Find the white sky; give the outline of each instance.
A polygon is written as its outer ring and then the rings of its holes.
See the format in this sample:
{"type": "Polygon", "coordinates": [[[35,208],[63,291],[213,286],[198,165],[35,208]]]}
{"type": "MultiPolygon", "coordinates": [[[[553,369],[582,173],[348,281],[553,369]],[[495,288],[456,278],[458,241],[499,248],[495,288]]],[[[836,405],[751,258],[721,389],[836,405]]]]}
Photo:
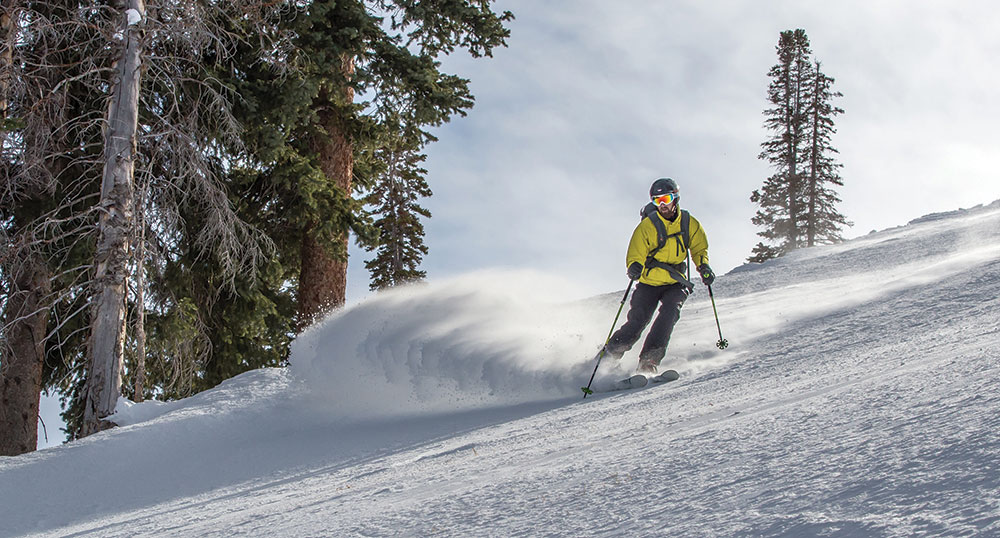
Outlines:
{"type": "MultiPolygon", "coordinates": [[[[435,194],[424,203],[434,215],[426,224],[428,254],[423,266],[431,280],[480,268],[513,267],[550,271],[577,280],[580,296],[624,288],[624,251],[652,179],[672,176],[681,186],[682,204],[705,224],[714,268],[721,274],[743,263],[758,238],[750,219],[756,210],[748,196],[771,172],[756,156],[767,134],[762,126],[768,70],[777,61],[774,48],[781,30],[805,28],[815,55],[844,97],[835,102],[847,112],[837,119],[833,144],[844,167],[841,211],[855,223],[847,238],[902,224],[926,213],[987,203],[999,198],[1000,131],[993,127],[999,116],[1000,8],[988,1],[712,1],[641,2],[501,0],[495,6],[516,13],[508,48],[496,51],[494,58],[473,60],[463,53],[445,61],[444,69],[469,78],[478,102],[467,118],[458,118],[436,132],[441,140],[429,147],[428,181],[435,194]]],[[[368,276],[361,261],[372,256],[354,248],[348,300],[353,303],[367,295],[368,276]]]]}

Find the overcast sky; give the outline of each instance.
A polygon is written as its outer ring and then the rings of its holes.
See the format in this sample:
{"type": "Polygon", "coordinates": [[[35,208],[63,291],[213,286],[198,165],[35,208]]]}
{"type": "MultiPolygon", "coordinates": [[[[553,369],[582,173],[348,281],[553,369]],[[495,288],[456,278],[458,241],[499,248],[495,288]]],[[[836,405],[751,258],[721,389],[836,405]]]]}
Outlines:
{"type": "MultiPolygon", "coordinates": [[[[712,1],[500,0],[494,6],[515,12],[508,48],[495,51],[494,58],[472,59],[462,52],[444,61],[444,69],[470,79],[477,105],[468,114],[435,131],[441,140],[429,147],[428,179],[435,195],[424,202],[434,215],[425,223],[429,250],[423,266],[431,280],[484,268],[528,268],[565,275],[579,282],[579,297],[623,289],[626,283],[624,259],[627,242],[654,178],[673,177],[681,187],[681,203],[706,226],[713,265],[720,274],[741,265],[759,239],[750,219],[757,209],[748,198],[771,172],[757,156],[768,133],[762,127],[769,68],[776,63],[775,45],[782,30],[805,28],[815,56],[844,96],[834,102],[847,112],[837,118],[833,144],[844,167],[841,210],[855,225],[844,233],[849,238],[901,224],[924,214],[987,203],[999,198],[1000,98],[1000,8],[990,1],[712,1]]],[[[353,249],[348,300],[353,303],[367,295],[368,276],[362,262],[372,254],[353,249]]]]}

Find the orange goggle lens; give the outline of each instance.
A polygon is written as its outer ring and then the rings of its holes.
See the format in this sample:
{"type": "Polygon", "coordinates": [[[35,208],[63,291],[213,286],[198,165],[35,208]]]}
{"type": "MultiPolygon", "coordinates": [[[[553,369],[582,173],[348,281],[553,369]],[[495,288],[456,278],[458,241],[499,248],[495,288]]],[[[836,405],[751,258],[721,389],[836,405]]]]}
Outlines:
{"type": "Polygon", "coordinates": [[[668,205],[675,201],[679,197],[677,193],[667,193],[657,197],[652,198],[653,202],[657,205],[664,204],[668,205]]]}

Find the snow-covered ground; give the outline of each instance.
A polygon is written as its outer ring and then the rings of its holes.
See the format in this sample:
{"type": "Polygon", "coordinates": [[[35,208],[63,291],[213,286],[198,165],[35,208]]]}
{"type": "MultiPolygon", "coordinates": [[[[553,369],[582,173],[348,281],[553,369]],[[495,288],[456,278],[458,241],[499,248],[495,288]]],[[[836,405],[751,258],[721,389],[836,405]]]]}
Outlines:
{"type": "MultiPolygon", "coordinates": [[[[70,444],[0,461],[0,535],[147,536],[745,536],[830,536],[1000,535],[1000,204],[936,215],[835,246],[803,250],[764,265],[743,267],[717,279],[715,295],[729,349],[719,352],[712,308],[702,288],[689,300],[673,338],[667,365],[682,372],[678,382],[580,399],[622,292],[566,303],[572,285],[531,274],[486,272],[382,294],[331,317],[295,342],[290,369],[255,370],[182,402],[119,406],[119,428],[70,444]]],[[[623,366],[602,365],[597,386],[623,376],[636,360],[633,350],[623,366]]]]}

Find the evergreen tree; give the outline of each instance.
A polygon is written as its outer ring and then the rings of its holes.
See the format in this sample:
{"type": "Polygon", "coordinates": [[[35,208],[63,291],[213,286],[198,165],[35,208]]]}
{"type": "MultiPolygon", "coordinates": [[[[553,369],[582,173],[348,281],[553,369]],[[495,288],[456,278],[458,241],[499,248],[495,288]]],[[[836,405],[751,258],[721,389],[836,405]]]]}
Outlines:
{"type": "Polygon", "coordinates": [[[0,247],[0,310],[3,314],[0,329],[0,455],[11,455],[34,450],[37,437],[38,405],[41,389],[68,377],[56,371],[65,365],[81,363],[86,332],[88,265],[93,259],[94,197],[100,184],[100,152],[103,145],[101,112],[106,105],[106,79],[100,67],[108,57],[106,41],[99,35],[103,20],[101,10],[74,3],[19,1],[5,3],[2,18],[3,36],[0,81],[4,121],[0,141],[0,221],[3,243],[0,247]]]}
{"type": "Polygon", "coordinates": [[[798,220],[801,212],[800,199],[802,157],[804,138],[806,96],[803,88],[809,77],[811,68],[809,42],[804,30],[782,31],[776,48],[779,61],[768,73],[771,80],[768,90],[768,99],[773,107],[765,110],[765,128],[773,133],[763,144],[759,158],[770,163],[776,172],[766,180],[762,188],[753,192],[750,200],[761,207],[751,221],[765,229],[757,234],[776,245],[758,244],[750,261],[761,261],[799,247],[798,220]]]}
{"type": "Polygon", "coordinates": [[[270,206],[278,213],[283,267],[298,269],[295,287],[298,303],[297,324],[300,329],[345,301],[348,235],[352,232],[364,247],[376,245],[377,228],[357,194],[373,189],[382,165],[372,160],[384,155],[378,147],[401,136],[395,111],[408,111],[403,124],[419,130],[446,122],[455,114],[462,114],[474,104],[467,80],[441,71],[438,57],[464,47],[474,56],[489,56],[510,34],[502,24],[513,17],[509,12],[493,13],[490,0],[459,0],[444,2],[413,2],[409,0],[315,0],[282,29],[294,35],[293,47],[280,58],[284,69],[262,63],[248,66],[233,84],[243,98],[241,123],[247,126],[252,148],[244,172],[250,176],[257,173],[273,197],[270,206]]]}
{"type": "Polygon", "coordinates": [[[377,290],[423,279],[427,274],[417,268],[428,251],[423,241],[424,227],[419,218],[431,218],[431,213],[417,203],[420,197],[429,197],[432,193],[425,180],[426,170],[420,166],[427,157],[419,151],[423,143],[419,134],[411,132],[378,149],[374,158],[376,162],[384,163],[384,169],[378,174],[377,181],[365,201],[379,217],[374,223],[380,232],[376,256],[365,264],[371,275],[370,289],[377,290]]]}
{"type": "Polygon", "coordinates": [[[806,246],[810,247],[818,244],[839,242],[843,240],[841,233],[842,226],[852,225],[834,206],[841,201],[837,194],[829,185],[844,186],[838,171],[843,166],[835,161],[833,154],[839,153],[831,144],[831,137],[836,131],[834,124],[834,117],[845,112],[841,108],[833,106],[832,101],[834,97],[842,97],[842,93],[831,90],[834,79],[822,73],[820,62],[815,62],[808,92],[811,97],[807,111],[809,145],[806,156],[808,167],[806,188],[803,192],[804,203],[807,209],[804,225],[806,246]]]}
{"type": "Polygon", "coordinates": [[[226,80],[228,73],[237,72],[288,45],[274,30],[281,16],[293,14],[283,7],[242,0],[224,3],[163,2],[156,6],[156,32],[149,46],[152,77],[144,84],[147,97],[140,122],[159,127],[141,136],[139,151],[149,159],[143,176],[148,195],[142,210],[149,215],[147,257],[135,259],[135,273],[148,276],[148,290],[134,289],[129,315],[138,322],[126,348],[126,395],[138,401],[148,397],[164,399],[188,396],[250,369],[281,364],[286,359],[293,311],[287,283],[290,277],[273,255],[276,249],[261,213],[267,197],[239,179],[234,167],[247,151],[232,110],[238,97],[226,80]],[[149,337],[145,352],[140,349],[141,333],[138,318],[148,309],[144,325],[149,337]]]}
{"type": "MultiPolygon", "coordinates": [[[[5,54],[0,55],[0,83],[4,88],[0,215],[5,250],[0,258],[0,279],[4,288],[15,293],[18,301],[1,301],[3,344],[0,375],[29,379],[7,365],[31,374],[31,382],[17,384],[29,397],[3,398],[18,408],[4,409],[4,416],[24,417],[26,431],[37,419],[36,357],[44,357],[42,386],[58,389],[70,404],[64,416],[74,437],[82,431],[86,353],[91,297],[97,264],[97,219],[108,212],[107,204],[97,204],[106,142],[103,119],[113,87],[109,69],[121,55],[127,18],[123,3],[16,0],[0,20],[5,54]],[[25,316],[25,307],[46,315],[25,316]],[[34,346],[21,345],[30,337],[34,346]]],[[[224,186],[218,180],[233,155],[218,151],[235,138],[226,88],[220,88],[209,70],[216,68],[237,34],[217,32],[219,21],[236,20],[248,26],[260,20],[258,9],[270,9],[252,1],[219,3],[161,2],[141,14],[141,4],[131,4],[145,33],[136,145],[122,157],[134,162],[148,192],[144,192],[147,240],[158,261],[119,259],[127,268],[122,284],[130,285],[135,272],[144,267],[156,274],[176,255],[179,238],[187,235],[198,256],[216,263],[220,287],[229,287],[236,278],[249,278],[260,264],[267,241],[234,214],[224,186]]],[[[260,32],[246,31],[238,36],[258,38],[258,49],[270,54],[278,49],[260,40],[260,32]]],[[[116,238],[134,245],[140,235],[133,225],[116,238]]],[[[160,312],[177,312],[189,303],[182,300],[160,312]]],[[[137,210],[130,203],[118,204],[117,213],[137,210]]],[[[152,340],[150,350],[169,347],[152,340]]],[[[162,390],[153,378],[151,391],[162,390]]],[[[26,440],[34,447],[34,435],[25,435],[26,440]]]]}
{"type": "MultiPolygon", "coordinates": [[[[229,50],[235,43],[254,37],[260,54],[269,53],[270,42],[251,32],[255,28],[267,28],[271,8],[251,0],[222,3],[161,2],[144,14],[142,2],[130,0],[141,22],[127,25],[126,36],[131,38],[137,25],[146,28],[137,59],[145,65],[142,87],[135,87],[132,122],[137,126],[133,150],[139,157],[147,191],[140,199],[149,201],[141,212],[154,218],[143,230],[150,232],[164,265],[151,265],[144,259],[119,259],[116,299],[114,306],[119,343],[103,362],[113,367],[101,369],[91,343],[82,435],[108,426],[103,418],[112,412],[121,390],[125,352],[124,306],[133,303],[133,314],[146,313],[145,290],[136,290],[127,302],[128,283],[139,280],[134,275],[149,270],[154,280],[159,277],[156,268],[167,268],[188,252],[200,263],[184,266],[192,274],[200,264],[212,264],[211,278],[198,282],[214,286],[208,289],[185,289],[201,299],[215,300],[216,312],[224,312],[219,297],[232,298],[238,292],[236,282],[255,280],[266,262],[270,239],[239,216],[223,178],[239,134],[230,112],[230,89],[220,85],[212,70],[233,69],[229,50]],[[246,25],[243,33],[226,32],[222,26],[246,25]],[[111,372],[110,382],[93,382],[104,371],[111,372]],[[134,303],[141,296],[145,304],[134,303]]],[[[220,381],[229,375],[211,375],[212,359],[222,357],[228,332],[214,339],[210,317],[201,312],[195,323],[187,325],[198,330],[197,344],[176,347],[183,354],[172,357],[175,365],[188,365],[179,377],[188,388],[207,388],[196,381],[210,378],[220,381]]],[[[122,253],[141,236],[134,220],[121,224],[116,236],[123,244],[122,253]]],[[[132,372],[145,370],[145,350],[135,349],[132,372]]],[[[183,312],[188,303],[182,298],[174,304],[166,303],[165,313],[183,312]]],[[[167,333],[161,342],[151,342],[154,351],[178,336],[167,333]]],[[[152,391],[164,390],[164,380],[151,377],[152,391]]],[[[141,400],[145,393],[141,385],[132,396],[141,400]]],[[[244,322],[237,330],[249,330],[255,325],[244,322]]],[[[95,310],[91,325],[102,319],[95,310]]],[[[145,343],[143,329],[135,341],[145,343]]],[[[124,212],[138,213],[129,203],[124,212]]],[[[93,343],[102,332],[95,328],[93,343]]]]}
{"type": "Polygon", "coordinates": [[[748,262],[760,262],[776,257],[803,246],[811,246],[820,241],[839,240],[839,226],[848,223],[832,206],[839,200],[827,184],[843,185],[836,171],[840,167],[829,154],[837,152],[830,144],[830,135],[835,132],[832,117],[844,111],[831,105],[832,98],[841,95],[831,91],[833,79],[823,74],[818,63],[812,64],[809,39],[803,29],[782,31],[776,48],[779,61],[769,72],[768,101],[772,106],[764,111],[765,127],[773,134],[763,143],[759,158],[768,162],[774,171],[761,188],[752,193],[751,200],[760,207],[751,222],[765,228],[757,233],[767,241],[756,245],[748,262]]]}

